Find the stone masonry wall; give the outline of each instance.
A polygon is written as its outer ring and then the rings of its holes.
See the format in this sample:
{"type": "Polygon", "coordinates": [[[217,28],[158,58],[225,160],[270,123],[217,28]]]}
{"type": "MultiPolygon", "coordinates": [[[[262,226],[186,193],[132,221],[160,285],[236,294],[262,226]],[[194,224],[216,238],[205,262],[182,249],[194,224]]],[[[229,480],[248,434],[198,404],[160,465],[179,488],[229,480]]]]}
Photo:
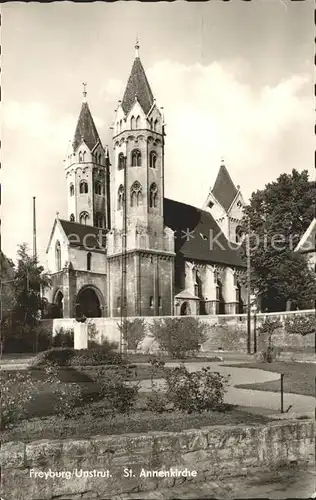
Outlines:
{"type": "MultiPolygon", "coordinates": [[[[199,320],[207,324],[207,340],[201,347],[202,352],[218,350],[242,352],[247,352],[247,315],[237,315],[198,316],[199,320]]],[[[303,336],[299,334],[288,334],[283,327],[272,335],[273,345],[280,347],[282,351],[293,351],[312,352],[315,344],[315,338],[314,334],[303,336]]],[[[120,335],[118,326],[120,322],[120,318],[111,317],[113,318],[91,318],[88,322],[95,323],[98,334],[99,342],[103,336],[109,339],[109,340],[119,342],[120,335]]],[[[267,346],[268,340],[267,336],[261,335],[258,330],[259,327],[266,317],[277,318],[278,316],[282,322],[288,316],[299,315],[315,315],[315,310],[309,310],[309,311],[257,314],[256,321],[257,340],[258,352],[267,346]]],[[[140,350],[146,352],[146,349],[154,348],[153,338],[151,337],[150,326],[152,322],[163,317],[143,317],[147,328],[147,337],[143,343],[146,347],[145,351],[139,346],[140,350]]],[[[66,328],[72,327],[74,323],[74,319],[61,318],[54,320],[53,327],[55,331],[62,326],[66,328]]],[[[251,344],[253,349],[253,343],[255,324],[253,316],[251,322],[251,344]]],[[[183,316],[184,319],[189,316],[183,316]]]]}
{"type": "Polygon", "coordinates": [[[3,444],[0,453],[2,470],[3,486],[2,494],[6,500],[74,500],[113,499],[117,494],[130,492],[151,491],[162,488],[171,488],[180,484],[186,480],[202,483],[217,477],[238,476],[254,468],[267,469],[292,463],[301,464],[313,461],[315,425],[313,420],[292,420],[284,422],[273,422],[268,425],[248,426],[217,426],[175,433],[153,432],[145,434],[131,434],[112,436],[96,436],[91,439],[55,441],[44,440],[30,443],[12,442],[3,444]],[[141,471],[166,470],[172,469],[196,471],[196,475],[188,478],[161,477],[151,478],[140,476],[141,471]],[[79,477],[82,471],[108,471],[108,477],[79,477]],[[36,472],[69,473],[68,477],[35,477],[36,472]],[[132,470],[132,477],[124,477],[124,468],[132,470]]]}

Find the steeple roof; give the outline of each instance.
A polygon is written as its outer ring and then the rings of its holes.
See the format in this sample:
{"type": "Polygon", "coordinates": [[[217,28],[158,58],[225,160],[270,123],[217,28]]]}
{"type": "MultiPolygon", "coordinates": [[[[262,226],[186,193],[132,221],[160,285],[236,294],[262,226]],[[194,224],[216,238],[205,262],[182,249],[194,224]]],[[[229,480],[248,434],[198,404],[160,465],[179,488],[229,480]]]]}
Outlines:
{"type": "Polygon", "coordinates": [[[95,125],[87,102],[83,102],[77,124],[73,142],[73,148],[76,149],[82,141],[83,139],[91,151],[94,148],[98,141],[100,141],[98,133],[95,125]]]}
{"type": "Polygon", "coordinates": [[[238,191],[238,190],[234,184],[225,165],[222,163],[219,170],[212,192],[213,195],[226,211],[228,210],[238,191]]]}
{"type": "Polygon", "coordinates": [[[150,87],[143,67],[140,58],[136,55],[128,81],[123,98],[122,103],[121,103],[124,113],[128,113],[131,109],[135,101],[135,96],[136,96],[144,112],[147,114],[152,106],[154,101],[153,95],[150,87]]]}

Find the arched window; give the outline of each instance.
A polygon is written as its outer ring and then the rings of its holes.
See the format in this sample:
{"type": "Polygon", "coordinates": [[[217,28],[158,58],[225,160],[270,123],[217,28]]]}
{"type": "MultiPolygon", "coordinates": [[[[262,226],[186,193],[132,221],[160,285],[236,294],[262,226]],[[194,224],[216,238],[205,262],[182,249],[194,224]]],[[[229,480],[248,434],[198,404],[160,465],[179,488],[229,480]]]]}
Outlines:
{"type": "Polygon", "coordinates": [[[89,270],[90,272],[91,268],[91,262],[92,256],[91,252],[88,252],[87,255],[87,270],[89,270]]]}
{"type": "Polygon", "coordinates": [[[141,120],[140,116],[137,116],[136,121],[136,129],[139,129],[140,128],[140,124],[141,120]]]}
{"type": "Polygon", "coordinates": [[[153,129],[153,118],[151,118],[150,121],[150,128],[153,129]]]}
{"type": "Polygon", "coordinates": [[[61,248],[60,243],[57,239],[55,247],[55,254],[56,266],[56,270],[59,271],[61,270],[61,248]]]}
{"type": "Polygon", "coordinates": [[[150,167],[155,169],[156,168],[156,164],[157,158],[156,152],[152,151],[150,154],[150,167]]]}
{"type": "Polygon", "coordinates": [[[154,306],[154,297],[152,296],[150,296],[149,303],[150,308],[153,308],[154,306]]]}
{"type": "Polygon", "coordinates": [[[131,126],[131,130],[134,130],[136,125],[135,117],[133,115],[131,118],[131,122],[129,123],[131,123],[130,128],[131,126]]]}
{"type": "Polygon", "coordinates": [[[119,152],[118,159],[118,169],[120,170],[124,168],[125,162],[124,154],[121,152],[120,154],[119,152]]]}
{"type": "Polygon", "coordinates": [[[101,166],[101,162],[102,156],[100,153],[99,156],[98,162],[101,166]]]}
{"type": "Polygon", "coordinates": [[[82,152],[79,152],[79,162],[81,163],[83,158],[82,157],[82,152]]]}
{"type": "Polygon", "coordinates": [[[152,183],[150,187],[149,194],[149,204],[151,208],[156,208],[158,205],[158,189],[156,184],[154,183],[152,183]]]}
{"type": "Polygon", "coordinates": [[[104,223],[103,225],[104,218],[102,213],[98,212],[96,212],[95,217],[95,226],[97,227],[101,227],[99,228],[103,227],[104,223]]]}
{"type": "Polygon", "coordinates": [[[82,159],[84,163],[85,162],[86,152],[84,151],[82,155],[82,159]]]}
{"type": "Polygon", "coordinates": [[[132,186],[131,189],[131,206],[138,206],[142,205],[142,188],[139,182],[137,181],[135,181],[132,186]]]}
{"type": "Polygon", "coordinates": [[[70,220],[71,222],[75,222],[75,218],[74,214],[71,214],[70,216],[70,220]]]}
{"type": "Polygon", "coordinates": [[[102,193],[102,187],[101,182],[97,181],[95,183],[95,194],[101,195],[102,193]]]}
{"type": "Polygon", "coordinates": [[[80,213],[79,218],[80,224],[88,225],[87,224],[87,222],[89,218],[89,214],[85,211],[80,213]]]}
{"type": "Polygon", "coordinates": [[[70,196],[73,196],[74,194],[74,186],[72,182],[70,185],[70,196]]]}
{"type": "Polygon", "coordinates": [[[157,118],[154,122],[154,131],[157,131],[158,127],[158,120],[157,118]]]}
{"type": "Polygon", "coordinates": [[[118,210],[122,210],[123,209],[124,197],[124,186],[122,185],[121,184],[118,190],[117,206],[118,210]]]}
{"type": "Polygon", "coordinates": [[[80,184],[80,193],[83,194],[88,193],[88,183],[85,181],[81,181],[80,184]]]}
{"type": "Polygon", "coordinates": [[[120,120],[120,133],[122,130],[122,120],[120,120]]]}
{"type": "Polygon", "coordinates": [[[132,167],[141,166],[141,152],[138,150],[133,150],[131,154],[131,165],[134,166],[132,167]]]}

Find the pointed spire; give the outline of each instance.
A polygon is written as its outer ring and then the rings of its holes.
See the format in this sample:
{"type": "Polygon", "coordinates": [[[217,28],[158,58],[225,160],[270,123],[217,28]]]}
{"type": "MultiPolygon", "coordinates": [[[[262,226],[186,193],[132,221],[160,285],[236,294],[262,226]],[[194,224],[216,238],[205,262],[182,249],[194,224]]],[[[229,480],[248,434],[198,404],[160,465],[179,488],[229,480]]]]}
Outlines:
{"type": "Polygon", "coordinates": [[[139,43],[137,38],[135,49],[135,57],[132,68],[121,104],[124,112],[126,114],[130,111],[135,101],[135,96],[146,115],[152,106],[154,101],[153,95],[150,87],[143,67],[138,53],[139,47],[139,43]]]}
{"type": "Polygon", "coordinates": [[[140,48],[138,36],[136,37],[135,52],[135,58],[139,58],[139,48],[140,48]]]}
{"type": "MultiPolygon", "coordinates": [[[[91,151],[96,145],[100,139],[95,125],[87,102],[83,102],[77,124],[73,141],[73,149],[75,150],[83,140],[85,142],[91,151]]],[[[86,90],[84,90],[84,94],[86,94],[86,90]]]]}
{"type": "Polygon", "coordinates": [[[222,157],[220,167],[212,192],[213,196],[215,197],[225,210],[228,210],[238,191],[232,180],[228,171],[224,163],[224,159],[222,157]]]}

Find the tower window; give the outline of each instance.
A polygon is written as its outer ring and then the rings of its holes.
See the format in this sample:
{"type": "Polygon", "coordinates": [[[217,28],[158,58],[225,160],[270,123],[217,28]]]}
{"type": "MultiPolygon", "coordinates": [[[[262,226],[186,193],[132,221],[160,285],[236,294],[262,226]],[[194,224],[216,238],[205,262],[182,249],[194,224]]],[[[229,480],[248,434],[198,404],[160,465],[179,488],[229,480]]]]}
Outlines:
{"type": "Polygon", "coordinates": [[[118,190],[117,206],[118,210],[122,210],[123,209],[124,199],[124,186],[122,185],[121,184],[118,190]]]}
{"type": "Polygon", "coordinates": [[[208,209],[209,207],[211,209],[214,205],[215,204],[211,201],[209,201],[208,205],[208,209]]]}
{"type": "Polygon", "coordinates": [[[99,154],[99,159],[98,157],[99,164],[101,164],[101,160],[102,156],[103,155],[99,154]]]}
{"type": "Polygon", "coordinates": [[[87,255],[87,270],[90,271],[91,269],[91,265],[92,255],[90,251],[87,255]]]}
{"type": "Polygon", "coordinates": [[[131,125],[129,126],[131,126],[131,130],[134,130],[136,125],[136,121],[134,116],[131,117],[131,123],[130,121],[131,125]]]}
{"type": "Polygon", "coordinates": [[[150,167],[155,169],[156,168],[156,164],[157,158],[156,152],[152,151],[150,154],[150,167]]]}
{"type": "Polygon", "coordinates": [[[70,216],[70,220],[71,222],[75,222],[75,218],[74,214],[71,214],[70,216]]]}
{"type": "Polygon", "coordinates": [[[154,122],[154,131],[157,131],[158,127],[158,122],[157,118],[154,122]]]}
{"type": "Polygon", "coordinates": [[[140,120],[141,122],[140,116],[137,116],[136,121],[136,129],[139,129],[140,127],[140,120]]]}
{"type": "Polygon", "coordinates": [[[151,208],[156,208],[158,205],[158,189],[156,184],[154,183],[152,183],[150,187],[149,194],[149,204],[151,208]]]}
{"type": "Polygon", "coordinates": [[[59,271],[61,270],[61,248],[60,243],[57,239],[55,249],[56,270],[59,271]]]}
{"type": "Polygon", "coordinates": [[[80,150],[79,155],[79,162],[81,163],[83,160],[82,153],[80,150]]]}
{"type": "Polygon", "coordinates": [[[118,168],[119,170],[123,169],[125,165],[125,160],[124,155],[121,151],[121,153],[119,153],[118,158],[118,168]]]}
{"type": "Polygon", "coordinates": [[[82,155],[82,161],[85,162],[86,152],[84,151],[82,155]]]}
{"type": "Polygon", "coordinates": [[[150,122],[150,128],[153,129],[153,118],[151,118],[149,124],[150,122]]]}
{"type": "Polygon", "coordinates": [[[122,120],[120,120],[119,124],[120,122],[120,127],[119,128],[121,133],[122,129],[122,120]]]}
{"type": "Polygon", "coordinates": [[[80,224],[88,225],[87,224],[88,219],[89,221],[89,215],[86,211],[80,213],[79,218],[80,224]]]}
{"type": "Polygon", "coordinates": [[[96,212],[95,217],[95,226],[101,228],[103,227],[104,223],[104,218],[102,213],[98,212],[96,212]]]}
{"type": "Polygon", "coordinates": [[[138,206],[142,205],[142,196],[143,198],[142,192],[142,188],[139,182],[137,181],[135,181],[132,186],[131,189],[131,206],[138,206]]]}
{"type": "Polygon", "coordinates": [[[141,166],[141,152],[138,150],[133,150],[131,154],[131,163],[132,167],[141,166]]]}
{"type": "Polygon", "coordinates": [[[101,195],[102,193],[102,186],[100,182],[98,181],[96,181],[95,184],[95,194],[101,195]]]}
{"type": "Polygon", "coordinates": [[[152,296],[150,296],[149,303],[150,308],[153,308],[154,306],[154,297],[152,296]]]}
{"type": "Polygon", "coordinates": [[[81,181],[80,184],[80,189],[79,189],[81,194],[85,194],[88,193],[88,183],[85,181],[81,181]]]}
{"type": "Polygon", "coordinates": [[[70,188],[70,196],[73,196],[74,194],[74,186],[71,182],[70,186],[69,190],[70,188]]]}

